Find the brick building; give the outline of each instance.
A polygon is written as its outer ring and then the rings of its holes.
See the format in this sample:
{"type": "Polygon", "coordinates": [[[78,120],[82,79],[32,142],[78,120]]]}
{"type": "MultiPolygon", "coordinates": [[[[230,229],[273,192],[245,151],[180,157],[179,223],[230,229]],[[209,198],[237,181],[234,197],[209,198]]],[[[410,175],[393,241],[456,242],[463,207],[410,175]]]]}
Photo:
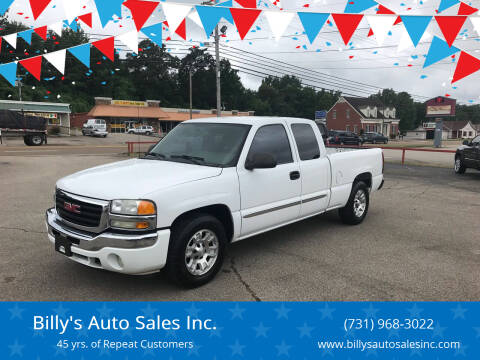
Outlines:
{"type": "Polygon", "coordinates": [[[396,108],[384,105],[381,101],[367,98],[341,97],[327,113],[327,126],[329,130],[335,130],[350,131],[359,134],[362,132],[377,132],[389,137],[396,137],[398,134],[399,124],[400,120],[396,118],[396,108]]]}

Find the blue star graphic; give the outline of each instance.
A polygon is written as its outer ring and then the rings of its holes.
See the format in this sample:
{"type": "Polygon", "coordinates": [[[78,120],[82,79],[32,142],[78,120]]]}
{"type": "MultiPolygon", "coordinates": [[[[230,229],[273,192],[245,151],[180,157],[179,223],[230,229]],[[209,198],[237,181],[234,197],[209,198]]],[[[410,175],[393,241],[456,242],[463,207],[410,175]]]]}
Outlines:
{"type": "Polygon", "coordinates": [[[321,320],[323,320],[327,318],[333,320],[333,316],[332,315],[335,310],[334,308],[330,308],[328,304],[329,303],[325,303],[325,304],[324,308],[320,309],[317,310],[320,311],[322,315],[321,320]]]}
{"type": "Polygon", "coordinates": [[[232,320],[237,318],[242,319],[243,319],[243,313],[247,310],[239,307],[238,303],[237,303],[234,308],[229,309],[229,310],[232,314],[231,320],[232,318],[232,320]]]}
{"type": "Polygon", "coordinates": [[[305,336],[310,338],[311,336],[311,332],[313,331],[314,327],[309,327],[307,323],[304,323],[302,327],[297,327],[300,333],[300,338],[302,338],[305,336]]]}
{"type": "Polygon", "coordinates": [[[223,329],[223,327],[218,327],[215,323],[214,325],[214,329],[210,331],[210,335],[208,336],[212,337],[214,336],[220,338],[222,337],[221,332],[223,329]]]}
{"type": "Polygon", "coordinates": [[[122,330],[121,333],[121,337],[124,338],[126,337],[131,338],[133,336],[133,332],[131,327],[129,327],[125,330],[122,330]]]}
{"type": "Polygon", "coordinates": [[[460,347],[455,349],[454,357],[455,355],[455,357],[460,356],[466,356],[465,350],[469,347],[465,345],[461,345],[460,347]]]}
{"type": "Polygon", "coordinates": [[[99,314],[100,314],[100,318],[108,318],[113,310],[112,308],[108,308],[106,304],[104,303],[102,307],[96,309],[99,314]]]}
{"type": "Polygon", "coordinates": [[[416,303],[415,303],[412,308],[407,309],[408,313],[409,313],[411,318],[418,318],[420,317],[422,312],[423,312],[423,309],[418,307],[416,303]]]}
{"type": "Polygon", "coordinates": [[[291,346],[286,344],[284,340],[283,340],[281,344],[275,346],[275,347],[277,350],[277,356],[286,355],[284,356],[289,356],[289,350],[293,347],[291,346]]]}
{"type": "Polygon", "coordinates": [[[454,320],[459,318],[461,319],[465,319],[465,312],[468,310],[464,308],[459,304],[458,304],[456,308],[450,310],[453,312],[454,316],[454,320]]]}
{"type": "Polygon", "coordinates": [[[474,329],[476,332],[476,338],[480,338],[480,327],[474,327],[474,329]]]}
{"type": "Polygon", "coordinates": [[[85,337],[85,338],[89,336],[89,333],[86,326],[84,326],[79,330],[77,332],[77,338],[85,337]]]}
{"type": "Polygon", "coordinates": [[[22,352],[25,345],[20,345],[17,340],[16,339],[14,344],[8,346],[10,350],[10,357],[17,355],[21,357],[23,356],[23,354],[22,352]]]}
{"type": "Polygon", "coordinates": [[[185,310],[189,316],[194,318],[198,318],[199,314],[202,311],[196,307],[194,303],[192,303],[190,307],[186,309],[185,310]]]}
{"type": "Polygon", "coordinates": [[[67,313],[69,310],[69,309],[62,307],[64,306],[60,303],[58,307],[53,309],[54,312],[61,318],[65,318],[67,313]]]}
{"type": "Polygon", "coordinates": [[[255,330],[256,334],[256,338],[261,337],[267,338],[267,333],[270,328],[264,326],[263,322],[262,322],[257,326],[252,328],[255,330]]]}
{"type": "Polygon", "coordinates": [[[156,308],[152,308],[150,302],[145,308],[141,309],[142,313],[147,317],[149,318],[153,318],[154,317],[157,310],[156,308]]]}
{"type": "Polygon", "coordinates": [[[374,308],[372,304],[371,302],[368,308],[364,308],[363,310],[367,318],[371,318],[376,319],[377,315],[376,315],[379,310],[378,308],[374,308]]]}
{"type": "Polygon", "coordinates": [[[231,348],[232,352],[232,356],[237,355],[243,356],[243,350],[246,346],[240,344],[238,340],[238,338],[235,343],[229,346],[231,348]]]}
{"type": "Polygon", "coordinates": [[[432,332],[432,338],[438,337],[443,338],[444,336],[443,334],[446,329],[447,329],[446,327],[442,327],[439,322],[437,322],[434,327],[433,331],[432,332]]]}
{"type": "Polygon", "coordinates": [[[10,315],[10,320],[17,319],[22,319],[22,314],[25,310],[24,308],[20,308],[17,303],[15,306],[7,310],[10,312],[11,316],[10,315]]]}
{"type": "Polygon", "coordinates": [[[171,330],[166,330],[165,333],[166,336],[169,337],[173,338],[177,338],[177,332],[175,330],[169,329],[171,330]]]}
{"type": "Polygon", "coordinates": [[[282,302],[282,305],[274,310],[276,313],[277,311],[277,319],[279,319],[283,318],[288,319],[288,313],[292,310],[290,309],[285,307],[285,306],[282,302]]]}

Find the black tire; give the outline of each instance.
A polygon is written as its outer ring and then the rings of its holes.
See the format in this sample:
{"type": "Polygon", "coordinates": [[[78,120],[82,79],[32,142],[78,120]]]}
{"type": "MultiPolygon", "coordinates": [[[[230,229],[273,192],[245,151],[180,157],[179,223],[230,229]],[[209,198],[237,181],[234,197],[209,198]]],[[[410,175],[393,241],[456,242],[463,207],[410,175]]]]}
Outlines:
{"type": "Polygon", "coordinates": [[[353,185],[351,193],[348,202],[344,208],[339,209],[339,215],[343,223],[351,225],[357,225],[363,222],[368,212],[369,206],[369,189],[367,185],[363,181],[359,181],[353,185]],[[363,193],[365,200],[365,208],[360,216],[356,210],[356,206],[358,206],[356,202],[356,196],[361,193],[363,193]]]}
{"type": "Polygon", "coordinates": [[[39,146],[43,145],[44,141],[44,136],[40,135],[31,135],[30,138],[31,146],[39,146]]]}
{"type": "Polygon", "coordinates": [[[32,146],[30,139],[30,137],[28,136],[24,136],[24,144],[28,146],[32,146]]]}
{"type": "Polygon", "coordinates": [[[463,174],[466,172],[466,168],[467,169],[461,156],[456,156],[455,159],[454,170],[456,174],[463,174]]]}
{"type": "Polygon", "coordinates": [[[149,136],[151,135],[151,132],[146,132],[146,135],[149,136]]]}
{"type": "Polygon", "coordinates": [[[208,214],[200,213],[193,214],[178,221],[172,229],[171,237],[168,252],[167,262],[165,270],[169,279],[173,282],[187,288],[193,288],[201,286],[207,283],[213,279],[221,268],[223,262],[227,240],[223,224],[215,217],[208,214]],[[216,259],[209,271],[201,275],[194,275],[188,269],[186,263],[186,254],[187,246],[194,234],[202,230],[207,230],[215,234],[218,241],[218,254],[216,259]]]}
{"type": "Polygon", "coordinates": [[[373,139],[372,144],[376,144],[376,140],[374,140],[373,139]]]}

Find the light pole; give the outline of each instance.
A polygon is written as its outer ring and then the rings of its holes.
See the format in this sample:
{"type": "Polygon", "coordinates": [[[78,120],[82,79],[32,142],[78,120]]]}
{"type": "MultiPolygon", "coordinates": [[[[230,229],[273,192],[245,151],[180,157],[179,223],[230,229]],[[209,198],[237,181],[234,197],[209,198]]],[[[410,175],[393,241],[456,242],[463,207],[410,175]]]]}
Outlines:
{"type": "Polygon", "coordinates": [[[192,68],[190,65],[189,72],[189,92],[190,110],[190,120],[193,119],[193,102],[192,85],[192,68]]]}

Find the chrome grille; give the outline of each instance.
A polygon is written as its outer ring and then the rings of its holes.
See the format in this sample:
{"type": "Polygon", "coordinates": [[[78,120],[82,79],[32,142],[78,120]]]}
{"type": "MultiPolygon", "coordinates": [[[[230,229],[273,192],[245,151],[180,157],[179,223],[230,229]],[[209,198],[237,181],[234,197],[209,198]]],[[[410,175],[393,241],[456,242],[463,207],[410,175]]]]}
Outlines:
{"type": "Polygon", "coordinates": [[[84,202],[73,197],[60,190],[57,190],[56,195],[56,211],[60,217],[70,223],[79,225],[84,227],[95,228],[99,227],[102,219],[103,208],[101,205],[84,202]],[[75,209],[75,211],[71,210],[75,209]]]}

